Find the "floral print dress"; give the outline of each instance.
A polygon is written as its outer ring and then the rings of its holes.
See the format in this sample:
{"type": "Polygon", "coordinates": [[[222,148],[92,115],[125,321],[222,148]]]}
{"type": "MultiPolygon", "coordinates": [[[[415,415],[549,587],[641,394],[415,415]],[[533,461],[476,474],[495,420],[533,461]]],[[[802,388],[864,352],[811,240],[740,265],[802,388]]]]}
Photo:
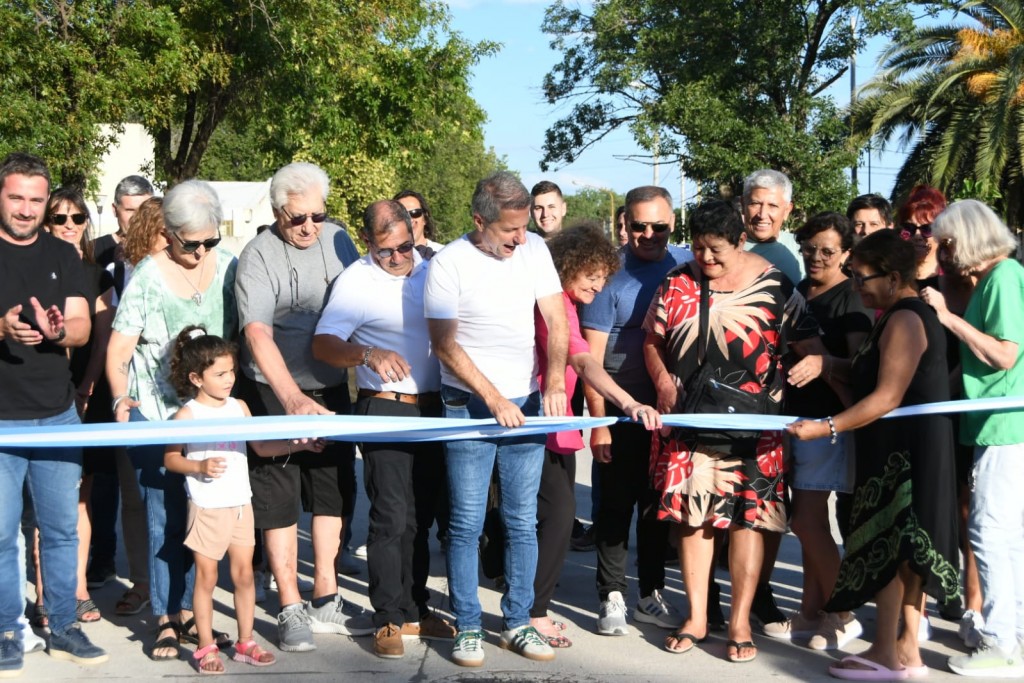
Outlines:
{"type": "MultiPolygon", "coordinates": [[[[725,454],[701,443],[701,433],[694,430],[674,427],[666,438],[656,434],[652,441],[651,468],[652,484],[658,495],[656,514],[659,518],[698,527],[710,522],[715,528],[726,528],[731,525],[775,531],[786,531],[787,519],[782,433],[774,431],[763,431],[752,452],[725,454]]],[[[719,382],[752,393],[769,392],[769,399],[778,405],[782,398],[783,376],[780,364],[783,340],[794,341],[818,336],[818,324],[809,311],[804,298],[781,272],[771,265],[744,287],[732,292],[714,291],[714,281],[709,282],[708,337],[704,362],[713,365],[719,382]]],[[[685,265],[669,273],[653,300],[644,324],[647,331],[664,339],[665,364],[675,377],[682,401],[682,388],[690,375],[698,370],[698,344],[701,279],[697,266],[685,265]]]]}

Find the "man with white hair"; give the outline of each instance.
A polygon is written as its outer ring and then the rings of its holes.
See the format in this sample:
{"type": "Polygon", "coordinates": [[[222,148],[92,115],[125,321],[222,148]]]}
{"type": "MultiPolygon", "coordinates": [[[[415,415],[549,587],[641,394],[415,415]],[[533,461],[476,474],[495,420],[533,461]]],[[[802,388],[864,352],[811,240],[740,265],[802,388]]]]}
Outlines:
{"type": "Polygon", "coordinates": [[[796,240],[791,232],[781,230],[793,209],[792,196],[792,184],[786,175],[778,171],[767,169],[761,169],[750,174],[744,181],[742,200],[742,209],[748,237],[746,249],[760,255],[777,267],[796,285],[803,277],[803,266],[796,240]]]}
{"type": "MultiPolygon", "coordinates": [[[[249,242],[240,256],[236,280],[240,326],[246,339],[242,349],[240,385],[253,414],[286,415],[347,414],[351,411],[346,370],[313,359],[311,342],[332,281],[359,256],[344,227],[327,221],[328,175],[311,163],[292,163],[279,170],[271,180],[270,197],[276,223],[249,242]]],[[[354,449],[351,443],[331,442],[322,454],[303,453],[283,458],[252,458],[250,462],[255,527],[264,531],[266,557],[278,587],[281,609],[278,619],[279,647],[286,652],[315,650],[312,633],[367,635],[374,629],[363,609],[339,597],[335,564],[339,550],[343,518],[352,515],[355,493],[354,449]],[[303,604],[297,584],[297,528],[300,498],[304,509],[313,514],[311,532],[314,554],[314,583],[312,600],[303,604]]]]}

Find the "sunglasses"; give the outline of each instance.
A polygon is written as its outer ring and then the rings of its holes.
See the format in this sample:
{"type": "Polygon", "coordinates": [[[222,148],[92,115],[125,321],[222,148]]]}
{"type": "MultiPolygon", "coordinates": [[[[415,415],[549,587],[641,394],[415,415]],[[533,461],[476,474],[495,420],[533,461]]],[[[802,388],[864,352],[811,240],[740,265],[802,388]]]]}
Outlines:
{"type": "Polygon", "coordinates": [[[812,245],[800,245],[800,253],[812,259],[815,255],[820,254],[823,261],[829,261],[842,252],[839,250],[828,248],[822,248],[812,245]]]}
{"type": "Polygon", "coordinates": [[[379,259],[390,259],[396,252],[403,255],[410,253],[414,248],[414,243],[410,241],[405,243],[404,243],[395,248],[386,248],[374,251],[379,259]]]}
{"type": "Polygon", "coordinates": [[[298,227],[304,225],[309,218],[315,223],[323,223],[327,217],[326,211],[322,212],[307,214],[291,215],[283,206],[281,210],[288,219],[292,227],[298,227]]]}
{"type": "Polygon", "coordinates": [[[189,254],[195,253],[200,247],[204,247],[208,252],[221,242],[221,237],[218,231],[218,236],[214,238],[210,238],[202,241],[188,241],[184,240],[176,233],[172,233],[174,237],[178,240],[184,253],[189,254]]]}
{"type": "Polygon", "coordinates": [[[75,213],[73,214],[51,214],[49,221],[50,225],[60,226],[64,225],[67,221],[70,218],[75,225],[84,225],[88,219],[88,215],[83,213],[75,213]]]}
{"type": "Polygon", "coordinates": [[[662,233],[666,232],[670,229],[670,225],[668,223],[660,222],[649,222],[631,221],[629,225],[631,232],[640,233],[645,232],[648,227],[655,233],[662,233]]]}
{"type": "Polygon", "coordinates": [[[418,219],[424,215],[424,209],[420,208],[415,208],[417,209],[411,209],[407,211],[412,219],[418,219]]]}
{"type": "Polygon", "coordinates": [[[907,240],[911,239],[915,233],[920,233],[921,237],[926,239],[932,237],[932,228],[931,223],[920,225],[915,225],[911,223],[903,223],[901,227],[900,235],[902,239],[907,240]]]}

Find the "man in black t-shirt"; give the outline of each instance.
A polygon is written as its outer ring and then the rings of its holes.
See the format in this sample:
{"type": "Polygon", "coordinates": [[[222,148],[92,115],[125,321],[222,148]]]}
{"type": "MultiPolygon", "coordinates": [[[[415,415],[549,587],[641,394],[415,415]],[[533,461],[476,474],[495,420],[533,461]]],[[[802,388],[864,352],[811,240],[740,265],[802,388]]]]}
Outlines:
{"type": "MultiPolygon", "coordinates": [[[[89,338],[91,328],[83,265],[74,247],[41,230],[49,192],[49,173],[42,159],[16,152],[0,163],[0,313],[0,428],[79,424],[66,349],[83,345],[89,338]]],[[[78,488],[81,477],[81,449],[77,447],[43,448],[27,447],[0,447],[0,577],[17,578],[19,557],[17,540],[22,515],[23,487],[28,484],[40,533],[41,562],[51,634],[49,651],[52,656],[82,664],[106,662],[107,654],[89,641],[76,622],[78,488]]],[[[16,676],[23,668],[20,619],[24,609],[22,589],[15,580],[0,581],[0,677],[16,676]]]]}
{"type": "MultiPolygon", "coordinates": [[[[93,241],[93,252],[96,263],[104,268],[116,261],[123,261],[119,247],[130,227],[130,221],[140,205],[154,195],[153,185],[145,178],[138,175],[131,175],[122,179],[115,188],[114,199],[112,206],[113,212],[118,224],[118,230],[114,233],[100,236],[93,241]]],[[[123,289],[123,270],[120,278],[115,273],[116,287],[119,296],[123,289]]]]}

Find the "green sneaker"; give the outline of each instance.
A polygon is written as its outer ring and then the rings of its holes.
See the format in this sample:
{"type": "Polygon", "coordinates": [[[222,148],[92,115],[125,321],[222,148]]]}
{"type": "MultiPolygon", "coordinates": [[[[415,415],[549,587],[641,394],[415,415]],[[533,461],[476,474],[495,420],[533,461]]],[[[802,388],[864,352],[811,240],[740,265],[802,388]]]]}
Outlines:
{"type": "Polygon", "coordinates": [[[972,677],[1001,678],[1017,678],[1024,677],[1024,666],[1019,647],[1007,652],[996,646],[987,644],[983,641],[975,651],[969,654],[950,657],[948,661],[949,668],[954,672],[960,675],[972,677]]]}
{"type": "Polygon", "coordinates": [[[452,658],[455,663],[461,666],[472,667],[480,667],[484,662],[485,656],[483,647],[484,633],[478,629],[469,631],[460,631],[456,636],[452,652],[452,658]]]}

